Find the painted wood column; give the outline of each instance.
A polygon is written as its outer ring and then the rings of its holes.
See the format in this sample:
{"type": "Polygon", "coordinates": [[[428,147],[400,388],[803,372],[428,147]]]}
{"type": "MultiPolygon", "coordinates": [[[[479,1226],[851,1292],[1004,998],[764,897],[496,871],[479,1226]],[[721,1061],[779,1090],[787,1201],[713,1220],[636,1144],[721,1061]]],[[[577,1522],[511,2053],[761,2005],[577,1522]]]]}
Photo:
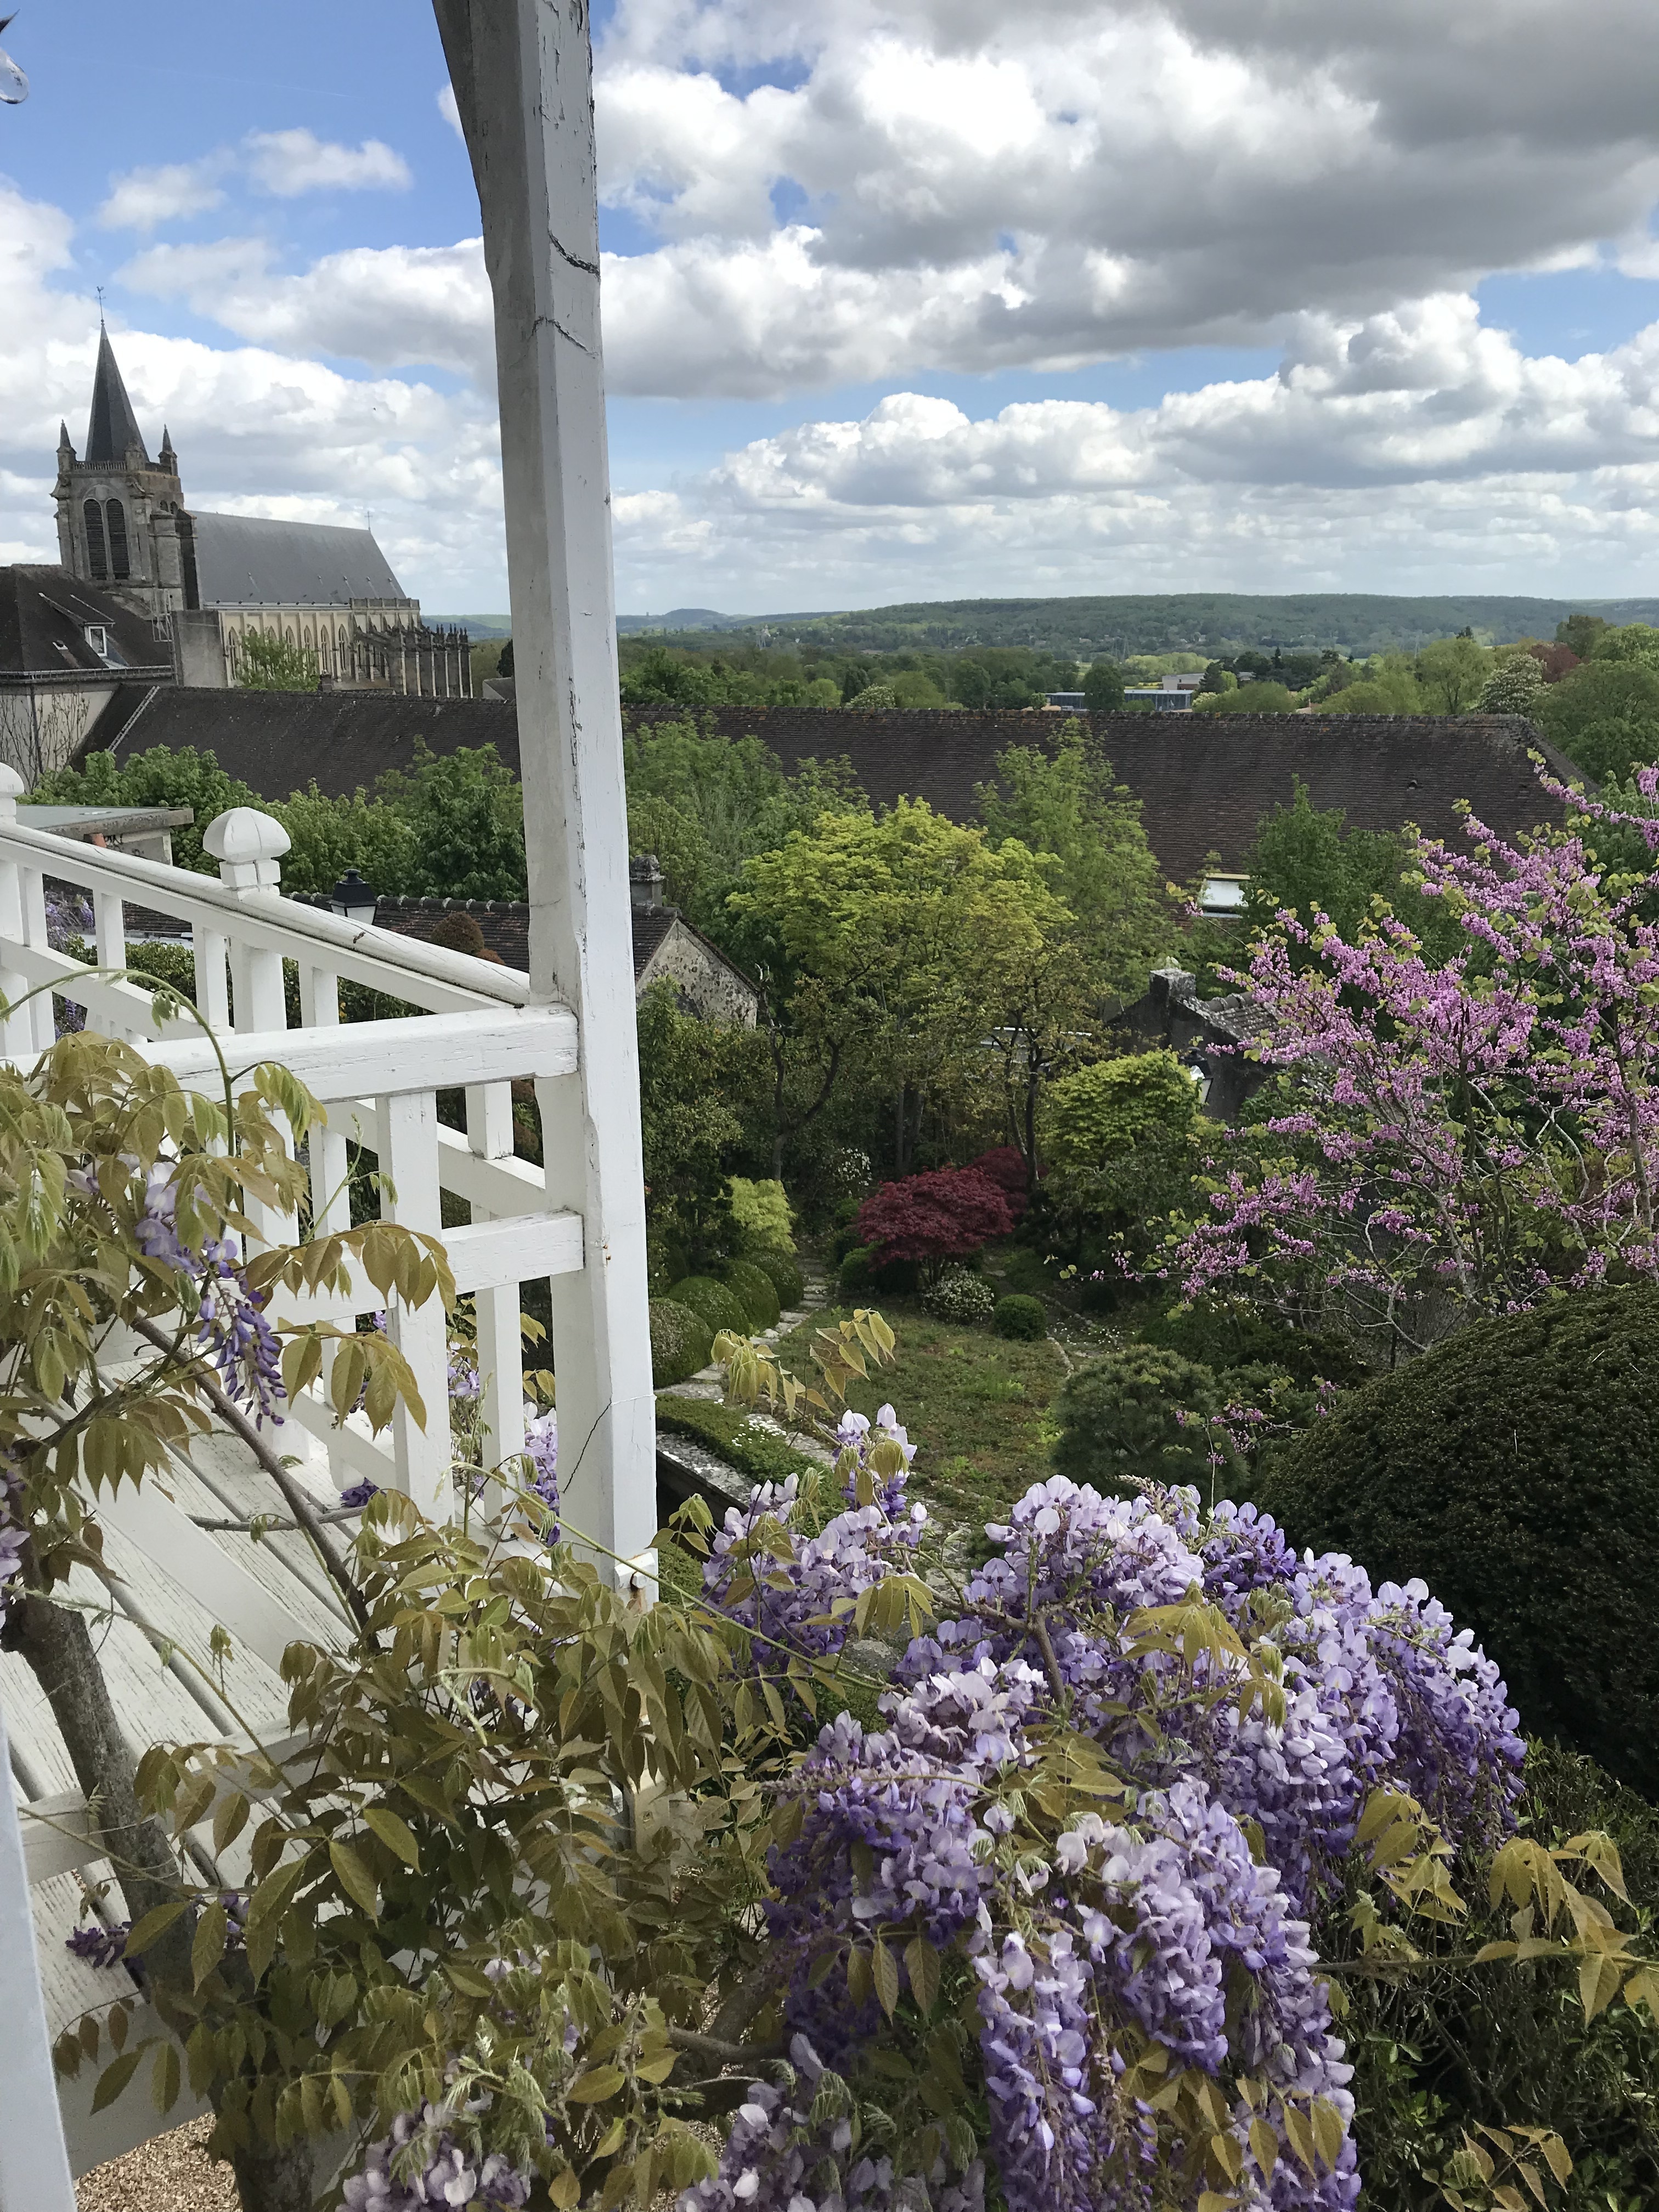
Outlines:
{"type": "Polygon", "coordinates": [[[654,1427],[647,1294],[638,1071],[601,343],[591,34],[587,0],[433,0],[477,187],[494,301],[516,692],[529,869],[531,973],[535,987],[576,1012],[581,1047],[578,1074],[538,1085],[549,1206],[580,1212],[585,1224],[585,1267],[552,1283],[562,1526],[625,1559],[644,1559],[655,1525],[654,1427]]]}

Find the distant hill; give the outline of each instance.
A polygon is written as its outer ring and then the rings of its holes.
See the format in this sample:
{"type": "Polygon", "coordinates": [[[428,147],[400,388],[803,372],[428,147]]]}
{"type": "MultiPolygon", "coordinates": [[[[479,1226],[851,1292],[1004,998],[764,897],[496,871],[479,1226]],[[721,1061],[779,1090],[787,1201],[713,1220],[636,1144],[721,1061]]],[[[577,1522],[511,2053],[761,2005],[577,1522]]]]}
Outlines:
{"type": "Polygon", "coordinates": [[[467,629],[473,642],[511,636],[511,615],[505,613],[484,614],[434,614],[423,611],[423,619],[434,627],[460,626],[467,629]]]}
{"type": "Polygon", "coordinates": [[[1254,647],[1339,648],[1350,655],[1415,648],[1469,627],[1485,643],[1504,643],[1528,635],[1552,636],[1559,622],[1574,611],[1601,614],[1612,623],[1659,622],[1659,599],[1613,600],[1498,595],[1405,596],[1352,593],[1263,594],[1193,593],[911,603],[860,611],[796,612],[738,618],[707,610],[677,610],[659,617],[620,617],[620,632],[769,629],[773,645],[813,642],[841,650],[957,650],[969,646],[1026,646],[1084,659],[1191,649],[1209,657],[1254,647]]]}

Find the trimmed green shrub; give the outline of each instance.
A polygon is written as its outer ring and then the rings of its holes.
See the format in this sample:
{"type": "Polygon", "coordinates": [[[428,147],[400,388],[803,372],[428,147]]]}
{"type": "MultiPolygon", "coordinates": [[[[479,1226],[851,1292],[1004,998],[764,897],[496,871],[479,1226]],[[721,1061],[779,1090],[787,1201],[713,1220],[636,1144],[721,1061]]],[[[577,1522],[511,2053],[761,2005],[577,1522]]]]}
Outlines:
{"type": "Polygon", "coordinates": [[[737,1292],[728,1285],[708,1276],[690,1276],[672,1286],[668,1295],[671,1301],[690,1307],[716,1334],[724,1329],[745,1337],[751,1333],[746,1306],[737,1292]]]}
{"type": "Polygon", "coordinates": [[[732,1217],[744,1234],[746,1253],[760,1247],[791,1252],[794,1247],[791,1212],[781,1181],[759,1180],[733,1176],[728,1183],[728,1199],[732,1217]]]}
{"type": "Polygon", "coordinates": [[[769,1273],[748,1259],[739,1258],[720,1263],[718,1277],[742,1300],[752,1329],[771,1328],[778,1321],[781,1309],[779,1296],[769,1273]]]}
{"type": "Polygon", "coordinates": [[[875,1291],[907,1295],[918,1290],[920,1268],[916,1262],[908,1261],[890,1261],[881,1265],[873,1264],[871,1248],[856,1246],[843,1255],[837,1273],[837,1291],[842,1301],[875,1291]]]}
{"type": "Polygon", "coordinates": [[[1367,1379],[1368,1370],[1352,1344],[1334,1332],[1301,1332],[1244,1299],[1217,1299],[1139,1317],[1137,1332],[1146,1340],[1220,1373],[1250,1364],[1281,1369],[1305,1390],[1320,1379],[1344,1388],[1367,1379]]]}
{"type": "Polygon", "coordinates": [[[998,1336],[1013,1340],[1036,1341],[1046,1338],[1048,1332],[1047,1316],[1041,1301],[1033,1297],[1013,1292],[997,1300],[992,1316],[993,1328],[998,1336]]]}
{"type": "Polygon", "coordinates": [[[678,1300],[653,1299],[648,1307],[651,1340],[653,1386],[659,1389],[684,1381],[709,1363],[714,1331],[698,1313],[678,1300]]]}
{"type": "Polygon", "coordinates": [[[1050,1085],[1046,1107],[1045,1152],[1060,1167],[1087,1167],[1124,1156],[1153,1134],[1184,1134],[1198,1115],[1199,1103],[1195,1085],[1171,1051],[1158,1050],[1107,1060],[1074,1071],[1050,1085]]]}
{"type": "Polygon", "coordinates": [[[781,1310],[797,1309],[801,1305],[805,1291],[804,1279],[799,1265],[792,1253],[777,1248],[765,1247],[750,1250],[744,1255],[750,1264],[763,1272],[772,1282],[781,1310]]]}
{"type": "Polygon", "coordinates": [[[966,1326],[984,1322],[991,1317],[996,1301],[993,1287],[981,1276],[964,1267],[947,1268],[921,1296],[924,1308],[936,1317],[953,1325],[966,1326]]]}
{"type": "Polygon", "coordinates": [[[1420,1578],[1498,1665],[1528,1732],[1562,1739],[1650,1797],[1659,1793],[1659,1638],[1655,1632],[1654,1535],[1659,1522],[1659,1289],[1648,1286],[1577,1292],[1529,1314],[1476,1323],[1394,1375],[1371,1382],[1270,1457],[1256,1491],[1296,1546],[1344,1551],[1363,1562],[1375,1580],[1420,1578]]]}
{"type": "Polygon", "coordinates": [[[1103,1492],[1129,1494],[1137,1478],[1168,1483],[1200,1483],[1207,1492],[1209,1446],[1205,1432],[1183,1427],[1176,1416],[1183,1410],[1207,1416],[1218,1408],[1212,1370],[1151,1346],[1133,1342],[1073,1371],[1062,1386],[1053,1411],[1061,1431],[1052,1455],[1055,1472],[1103,1492]]]}
{"type": "MultiPolygon", "coordinates": [[[[183,998],[195,1003],[195,963],[193,951],[188,947],[170,943],[143,940],[128,945],[125,958],[129,970],[173,985],[183,998]]],[[[89,948],[85,957],[95,958],[89,948]]]]}
{"type": "Polygon", "coordinates": [[[854,1245],[842,1255],[837,1269],[837,1288],[839,1295],[844,1300],[866,1291],[871,1287],[871,1254],[868,1247],[854,1245]]]}
{"type": "Polygon", "coordinates": [[[700,1443],[755,1482],[782,1482],[793,1475],[804,1478],[813,1472],[824,1474],[822,1465],[769,1430],[755,1425],[744,1411],[714,1401],[672,1397],[659,1400],[656,1410],[657,1426],[700,1443]]]}

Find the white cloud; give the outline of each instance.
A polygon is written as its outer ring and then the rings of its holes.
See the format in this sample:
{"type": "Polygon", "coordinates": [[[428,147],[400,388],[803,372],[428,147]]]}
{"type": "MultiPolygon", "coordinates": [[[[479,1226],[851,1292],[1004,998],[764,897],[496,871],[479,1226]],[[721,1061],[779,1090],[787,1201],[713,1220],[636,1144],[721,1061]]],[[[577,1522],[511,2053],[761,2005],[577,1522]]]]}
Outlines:
{"type": "MultiPolygon", "coordinates": [[[[1659,117],[1645,91],[1659,58],[1659,21],[1645,0],[1601,0],[1594,39],[1547,0],[1493,0],[1451,21],[1436,0],[1373,0],[1361,10],[1291,0],[1268,10],[1219,0],[842,0],[811,9],[784,0],[623,0],[601,52],[597,91],[603,192],[661,240],[626,265],[632,304],[654,302],[649,340],[612,314],[610,343],[629,389],[776,395],[811,379],[1013,366],[1057,368],[1150,347],[1277,340],[1289,319],[1311,310],[1350,316],[1471,284],[1496,269],[1562,267],[1595,258],[1598,240],[1644,238],[1659,185],[1659,117]],[[735,93],[721,80],[738,70],[782,77],[735,93]]],[[[1648,268],[1651,249],[1632,244],[1626,266],[1648,268]]]]}
{"type": "Polygon", "coordinates": [[[616,500],[617,545],[625,605],[699,601],[753,612],[961,594],[1223,588],[1626,592],[1659,550],[1659,324],[1616,349],[1574,362],[1525,356],[1506,335],[1482,328],[1470,298],[1445,295],[1359,322],[1306,317],[1277,376],[1209,386],[1139,410],[1055,399],[1020,404],[975,420],[947,400],[896,392],[858,422],[815,422],[750,445],[676,492],[616,500]]]}
{"type": "Polygon", "coordinates": [[[223,155],[213,155],[198,161],[136,168],[114,178],[107,198],[98,210],[97,220],[106,228],[129,228],[148,233],[163,223],[211,210],[223,203],[225,195],[220,180],[227,166],[223,155]]]}
{"type": "Polygon", "coordinates": [[[452,84],[447,81],[437,93],[436,100],[441,115],[465,145],[465,135],[459,114],[458,102],[452,84]]]}
{"type": "Polygon", "coordinates": [[[245,143],[249,175],[261,189],[283,198],[321,190],[408,189],[414,180],[404,158],[382,142],[372,138],[356,148],[317,138],[307,128],[251,134],[245,143]]]}

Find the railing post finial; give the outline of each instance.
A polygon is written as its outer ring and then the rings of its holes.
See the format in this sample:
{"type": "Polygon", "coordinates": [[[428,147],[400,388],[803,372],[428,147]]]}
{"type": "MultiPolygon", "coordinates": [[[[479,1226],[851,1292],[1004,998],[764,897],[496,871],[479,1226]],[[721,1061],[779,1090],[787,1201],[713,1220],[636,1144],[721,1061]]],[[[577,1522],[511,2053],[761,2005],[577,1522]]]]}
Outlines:
{"type": "Polygon", "coordinates": [[[277,890],[280,884],[280,858],[290,849],[290,836],[277,820],[259,810],[245,806],[231,809],[213,819],[203,834],[204,849],[218,862],[222,881],[238,894],[257,890],[277,890]]]}
{"type": "Polygon", "coordinates": [[[16,769],[8,763],[0,763],[0,823],[15,823],[17,801],[27,787],[24,780],[16,769]]]}

